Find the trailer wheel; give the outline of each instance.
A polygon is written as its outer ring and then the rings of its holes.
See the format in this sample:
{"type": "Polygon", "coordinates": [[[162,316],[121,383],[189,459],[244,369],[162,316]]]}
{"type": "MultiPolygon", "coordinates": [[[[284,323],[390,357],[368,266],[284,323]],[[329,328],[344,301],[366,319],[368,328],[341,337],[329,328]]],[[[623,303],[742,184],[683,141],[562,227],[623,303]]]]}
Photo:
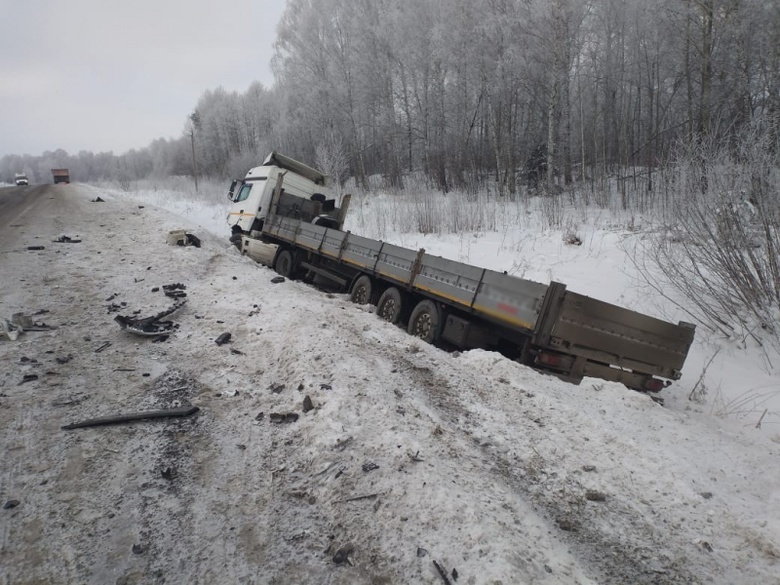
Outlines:
{"type": "Polygon", "coordinates": [[[404,294],[395,287],[389,287],[383,292],[378,301],[376,314],[382,319],[392,324],[396,324],[401,320],[404,313],[406,311],[407,301],[404,294]]]}
{"type": "Polygon", "coordinates": [[[427,300],[423,300],[415,306],[410,317],[407,329],[408,333],[429,343],[433,343],[437,341],[440,335],[442,322],[441,313],[438,307],[433,301],[427,300]]]}
{"type": "Polygon", "coordinates": [[[373,299],[373,284],[371,278],[366,275],[361,275],[355,282],[352,288],[350,298],[353,303],[362,305],[371,303],[373,299]]]}
{"type": "Polygon", "coordinates": [[[294,271],[294,266],[292,253],[288,250],[281,250],[277,256],[274,264],[274,268],[280,275],[291,279],[294,271]]]}

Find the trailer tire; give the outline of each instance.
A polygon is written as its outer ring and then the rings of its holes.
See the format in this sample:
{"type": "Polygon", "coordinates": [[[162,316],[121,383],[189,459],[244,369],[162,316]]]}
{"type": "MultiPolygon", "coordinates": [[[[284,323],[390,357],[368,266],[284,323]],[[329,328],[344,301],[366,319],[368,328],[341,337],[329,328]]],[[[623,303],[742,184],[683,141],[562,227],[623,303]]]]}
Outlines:
{"type": "Polygon", "coordinates": [[[395,287],[388,287],[382,294],[378,300],[376,314],[382,319],[392,324],[398,324],[406,312],[408,301],[405,294],[395,287]]]}
{"type": "Polygon", "coordinates": [[[410,335],[417,337],[428,343],[434,343],[438,340],[441,333],[442,319],[441,312],[437,304],[429,300],[423,300],[416,305],[409,319],[407,331],[410,335]]]}
{"type": "Polygon", "coordinates": [[[354,303],[362,305],[365,304],[372,304],[373,298],[373,283],[370,277],[366,275],[361,275],[353,284],[350,295],[350,300],[354,303]]]}
{"type": "Polygon", "coordinates": [[[292,279],[294,271],[294,261],[292,253],[288,250],[281,250],[277,255],[274,264],[274,268],[278,274],[286,278],[292,279]]]}

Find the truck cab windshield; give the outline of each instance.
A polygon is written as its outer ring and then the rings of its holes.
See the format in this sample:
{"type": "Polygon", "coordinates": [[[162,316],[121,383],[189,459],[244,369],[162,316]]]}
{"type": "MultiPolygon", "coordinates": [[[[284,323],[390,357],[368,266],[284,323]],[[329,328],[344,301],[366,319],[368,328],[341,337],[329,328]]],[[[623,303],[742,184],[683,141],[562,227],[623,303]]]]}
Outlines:
{"type": "Polygon", "coordinates": [[[252,185],[250,184],[243,184],[237,196],[233,202],[240,202],[245,200],[248,198],[252,185]]]}

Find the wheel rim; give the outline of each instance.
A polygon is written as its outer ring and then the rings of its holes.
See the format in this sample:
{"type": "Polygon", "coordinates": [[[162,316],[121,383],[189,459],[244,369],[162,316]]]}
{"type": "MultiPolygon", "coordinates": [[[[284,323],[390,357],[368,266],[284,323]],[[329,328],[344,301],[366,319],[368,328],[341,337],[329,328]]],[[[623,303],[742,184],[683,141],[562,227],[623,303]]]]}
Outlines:
{"type": "Polygon", "coordinates": [[[390,298],[383,303],[379,313],[381,318],[387,321],[391,321],[396,313],[396,304],[394,299],[390,298]]]}
{"type": "Polygon", "coordinates": [[[366,304],[368,301],[368,292],[366,287],[362,285],[355,289],[354,299],[357,304],[366,304]]]}
{"type": "Polygon", "coordinates": [[[431,315],[427,313],[424,313],[419,315],[415,321],[414,330],[414,334],[418,337],[424,339],[428,338],[432,328],[432,322],[431,315]]]}
{"type": "Polygon", "coordinates": [[[282,254],[279,259],[279,267],[278,271],[281,275],[285,276],[289,276],[291,271],[291,258],[286,254],[282,254]]]}

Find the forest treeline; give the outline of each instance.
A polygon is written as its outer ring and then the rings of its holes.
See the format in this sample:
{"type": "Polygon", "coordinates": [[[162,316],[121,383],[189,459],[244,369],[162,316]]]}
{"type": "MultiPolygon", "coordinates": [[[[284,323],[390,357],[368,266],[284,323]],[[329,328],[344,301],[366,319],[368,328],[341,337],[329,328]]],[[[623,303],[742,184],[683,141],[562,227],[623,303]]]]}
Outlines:
{"type": "Polygon", "coordinates": [[[738,152],[745,135],[756,136],[756,127],[775,153],[780,135],[780,3],[775,0],[289,0],[277,29],[273,88],[254,82],[244,93],[217,89],[206,90],[190,113],[182,112],[184,128],[180,138],[155,140],[147,147],[122,154],[54,151],[38,156],[6,156],[0,160],[0,179],[24,168],[34,181],[49,181],[51,167],[68,166],[75,180],[132,179],[194,174],[222,178],[241,175],[274,149],[319,166],[342,181],[354,177],[358,187],[368,188],[370,176],[381,176],[386,186],[402,188],[408,172],[422,175],[437,189],[474,191],[489,184],[500,194],[516,194],[523,184],[557,189],[579,179],[600,180],[632,169],[646,191],[653,191],[653,177],[682,147],[724,145],[738,152]]]}

